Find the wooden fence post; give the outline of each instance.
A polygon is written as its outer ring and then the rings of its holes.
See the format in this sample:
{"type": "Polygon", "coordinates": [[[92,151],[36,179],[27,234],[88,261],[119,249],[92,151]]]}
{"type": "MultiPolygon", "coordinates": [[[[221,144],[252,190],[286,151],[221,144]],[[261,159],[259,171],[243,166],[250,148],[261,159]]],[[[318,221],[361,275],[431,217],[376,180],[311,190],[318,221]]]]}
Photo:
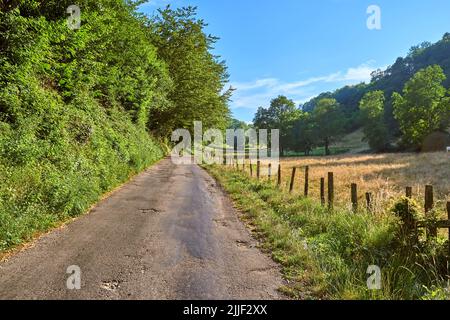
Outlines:
{"type": "Polygon", "coordinates": [[[293,167],[292,170],[290,185],[289,192],[292,192],[294,188],[295,177],[296,171],[296,167],[293,167]]]}
{"type": "Polygon", "coordinates": [[[270,162],[268,165],[268,179],[269,183],[271,181],[272,171],[272,165],[270,162]]]}
{"type": "Polygon", "coordinates": [[[320,197],[322,206],[326,205],[325,204],[325,178],[322,177],[320,180],[320,197]]]}
{"type": "MultiPolygon", "coordinates": [[[[447,216],[449,222],[450,220],[450,201],[448,201],[446,205],[447,212],[447,216]]],[[[450,228],[448,228],[448,254],[450,258],[450,228]]]]}
{"type": "Polygon", "coordinates": [[[281,185],[281,164],[279,164],[278,167],[278,175],[277,184],[279,188],[281,185]]]}
{"type": "Polygon", "coordinates": [[[412,197],[412,187],[406,187],[406,197],[411,199],[412,197]]]}
{"type": "MultiPolygon", "coordinates": [[[[427,216],[431,210],[432,210],[434,205],[433,192],[433,186],[427,185],[425,189],[425,212],[427,216]]],[[[427,233],[427,237],[437,238],[437,228],[434,226],[428,228],[427,233]]]]}
{"type": "Polygon", "coordinates": [[[308,197],[309,189],[309,166],[306,166],[305,169],[305,178],[304,193],[305,197],[308,197]]]}
{"type": "Polygon", "coordinates": [[[257,161],[257,179],[260,180],[260,163],[261,165],[260,161],[257,161]]]}
{"type": "Polygon", "coordinates": [[[333,209],[334,203],[334,174],[333,172],[329,172],[328,175],[328,205],[329,209],[333,209]]]}
{"type": "Polygon", "coordinates": [[[366,192],[366,203],[367,211],[369,212],[373,212],[373,194],[368,192],[367,194],[366,192]]]}
{"type": "Polygon", "coordinates": [[[351,194],[352,210],[355,214],[357,212],[358,208],[358,201],[357,188],[357,184],[353,183],[351,185],[351,194]]]}

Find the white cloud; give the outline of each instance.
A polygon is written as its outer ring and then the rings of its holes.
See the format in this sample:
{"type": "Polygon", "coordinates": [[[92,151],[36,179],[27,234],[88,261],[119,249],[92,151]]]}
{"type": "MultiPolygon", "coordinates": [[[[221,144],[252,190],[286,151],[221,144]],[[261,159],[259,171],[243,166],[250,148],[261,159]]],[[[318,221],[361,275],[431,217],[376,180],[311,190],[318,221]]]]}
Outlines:
{"type": "Polygon", "coordinates": [[[252,82],[238,83],[231,83],[231,86],[236,89],[231,106],[234,109],[240,108],[255,109],[261,106],[267,106],[271,99],[279,95],[285,95],[292,99],[299,104],[308,101],[322,92],[319,87],[325,84],[336,83],[336,88],[345,85],[350,85],[370,81],[372,72],[377,68],[373,67],[374,61],[370,61],[355,67],[349,68],[345,71],[338,72],[323,76],[313,77],[308,79],[291,82],[284,82],[275,78],[265,78],[256,80],[252,82]]]}
{"type": "Polygon", "coordinates": [[[367,82],[371,80],[371,74],[375,69],[369,65],[365,64],[355,68],[349,68],[345,74],[342,78],[342,81],[350,81],[367,82]]]}
{"type": "Polygon", "coordinates": [[[239,88],[239,90],[249,90],[261,88],[266,87],[271,87],[275,86],[278,82],[278,80],[274,78],[268,78],[266,79],[260,79],[253,82],[247,83],[232,83],[231,86],[235,88],[239,88]]]}
{"type": "Polygon", "coordinates": [[[176,0],[151,0],[145,3],[140,6],[141,10],[144,9],[155,9],[160,7],[164,7],[170,4],[173,5],[175,5],[180,1],[176,0]]]}

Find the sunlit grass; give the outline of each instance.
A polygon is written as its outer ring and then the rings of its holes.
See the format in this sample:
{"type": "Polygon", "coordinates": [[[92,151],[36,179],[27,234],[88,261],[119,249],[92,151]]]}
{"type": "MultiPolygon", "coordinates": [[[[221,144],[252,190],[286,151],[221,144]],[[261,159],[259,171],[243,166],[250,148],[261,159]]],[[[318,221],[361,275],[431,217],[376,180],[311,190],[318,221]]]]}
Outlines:
{"type": "MultiPolygon", "coordinates": [[[[210,166],[206,168],[215,176],[232,198],[238,209],[243,212],[243,220],[249,224],[261,241],[263,248],[271,252],[273,259],[281,264],[288,283],[282,291],[296,298],[335,299],[394,299],[449,298],[444,289],[447,279],[446,275],[445,254],[446,246],[444,238],[440,238],[435,242],[421,242],[418,247],[401,247],[397,236],[401,221],[386,207],[376,215],[361,209],[356,215],[344,206],[337,206],[333,212],[322,206],[318,200],[313,198],[305,198],[296,193],[291,194],[264,180],[258,181],[247,174],[228,166],[210,166]],[[382,271],[382,289],[377,291],[369,290],[366,282],[368,277],[366,273],[369,265],[378,265],[382,271]]],[[[395,168],[404,169],[401,163],[394,163],[395,168]]],[[[318,159],[310,161],[324,161],[318,159]]]]}
{"type": "Polygon", "coordinates": [[[335,196],[336,205],[347,209],[351,206],[350,195],[350,187],[352,183],[358,184],[359,201],[364,207],[365,203],[365,193],[369,192],[373,194],[375,200],[374,205],[376,212],[381,212],[395,199],[405,194],[406,187],[413,187],[413,198],[423,205],[425,185],[434,185],[436,205],[443,209],[446,201],[450,201],[450,153],[439,152],[441,153],[411,154],[354,155],[348,155],[324,157],[289,158],[281,160],[282,170],[282,188],[288,188],[291,175],[292,167],[298,167],[295,183],[294,193],[303,193],[304,175],[303,167],[309,166],[310,188],[310,197],[320,200],[320,178],[326,178],[328,172],[334,172],[335,196]]]}

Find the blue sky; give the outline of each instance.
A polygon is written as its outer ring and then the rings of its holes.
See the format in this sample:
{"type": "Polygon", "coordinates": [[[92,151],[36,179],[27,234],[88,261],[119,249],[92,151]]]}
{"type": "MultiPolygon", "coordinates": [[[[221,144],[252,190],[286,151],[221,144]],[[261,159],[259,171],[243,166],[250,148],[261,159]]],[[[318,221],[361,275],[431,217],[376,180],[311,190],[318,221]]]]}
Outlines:
{"type": "Polygon", "coordinates": [[[281,94],[288,96],[299,104],[306,101],[322,92],[336,89],[349,84],[356,84],[370,79],[370,72],[378,68],[384,68],[395,61],[397,57],[406,55],[410,47],[424,41],[434,42],[440,39],[445,32],[450,32],[450,1],[443,0],[278,0],[153,0],[142,6],[141,11],[151,14],[156,8],[171,4],[176,7],[190,5],[197,6],[199,15],[209,24],[207,32],[220,37],[215,50],[227,63],[230,75],[230,84],[237,89],[230,104],[234,117],[247,122],[252,121],[256,109],[261,106],[267,107],[271,99],[281,94]],[[366,25],[369,16],[366,11],[370,5],[378,5],[381,9],[381,30],[369,30],[366,25]]]}

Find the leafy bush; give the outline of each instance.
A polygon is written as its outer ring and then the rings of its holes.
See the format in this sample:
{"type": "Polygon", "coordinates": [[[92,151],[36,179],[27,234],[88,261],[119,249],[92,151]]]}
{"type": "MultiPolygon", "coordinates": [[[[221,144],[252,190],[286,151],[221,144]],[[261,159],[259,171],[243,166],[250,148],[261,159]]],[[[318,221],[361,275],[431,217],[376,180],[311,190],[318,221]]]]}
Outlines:
{"type": "Polygon", "coordinates": [[[16,6],[0,11],[0,180],[0,252],[31,237],[34,233],[46,230],[63,220],[83,213],[105,193],[164,156],[161,145],[147,130],[151,109],[159,109],[165,102],[165,91],[172,85],[164,63],[157,58],[156,49],[150,42],[143,22],[135,14],[133,6],[121,1],[102,1],[95,3],[84,1],[83,26],[80,30],[69,30],[66,25],[65,8],[70,4],[66,1],[17,1],[16,6]]]}
{"type": "Polygon", "coordinates": [[[0,252],[31,237],[33,233],[45,230],[62,220],[82,213],[102,195],[163,156],[169,147],[158,141],[165,141],[173,129],[181,127],[190,128],[194,120],[202,121],[209,127],[223,127],[227,121],[229,112],[227,103],[232,90],[223,90],[228,78],[225,63],[211,52],[217,39],[204,33],[205,23],[196,17],[195,7],[161,10],[157,16],[149,18],[137,12],[137,8],[143,1],[103,0],[80,0],[76,3],[81,9],[81,28],[72,31],[67,25],[67,8],[74,3],[68,0],[19,0],[15,1],[0,1],[0,180],[0,252]],[[149,132],[160,134],[156,140],[149,132]]]}

